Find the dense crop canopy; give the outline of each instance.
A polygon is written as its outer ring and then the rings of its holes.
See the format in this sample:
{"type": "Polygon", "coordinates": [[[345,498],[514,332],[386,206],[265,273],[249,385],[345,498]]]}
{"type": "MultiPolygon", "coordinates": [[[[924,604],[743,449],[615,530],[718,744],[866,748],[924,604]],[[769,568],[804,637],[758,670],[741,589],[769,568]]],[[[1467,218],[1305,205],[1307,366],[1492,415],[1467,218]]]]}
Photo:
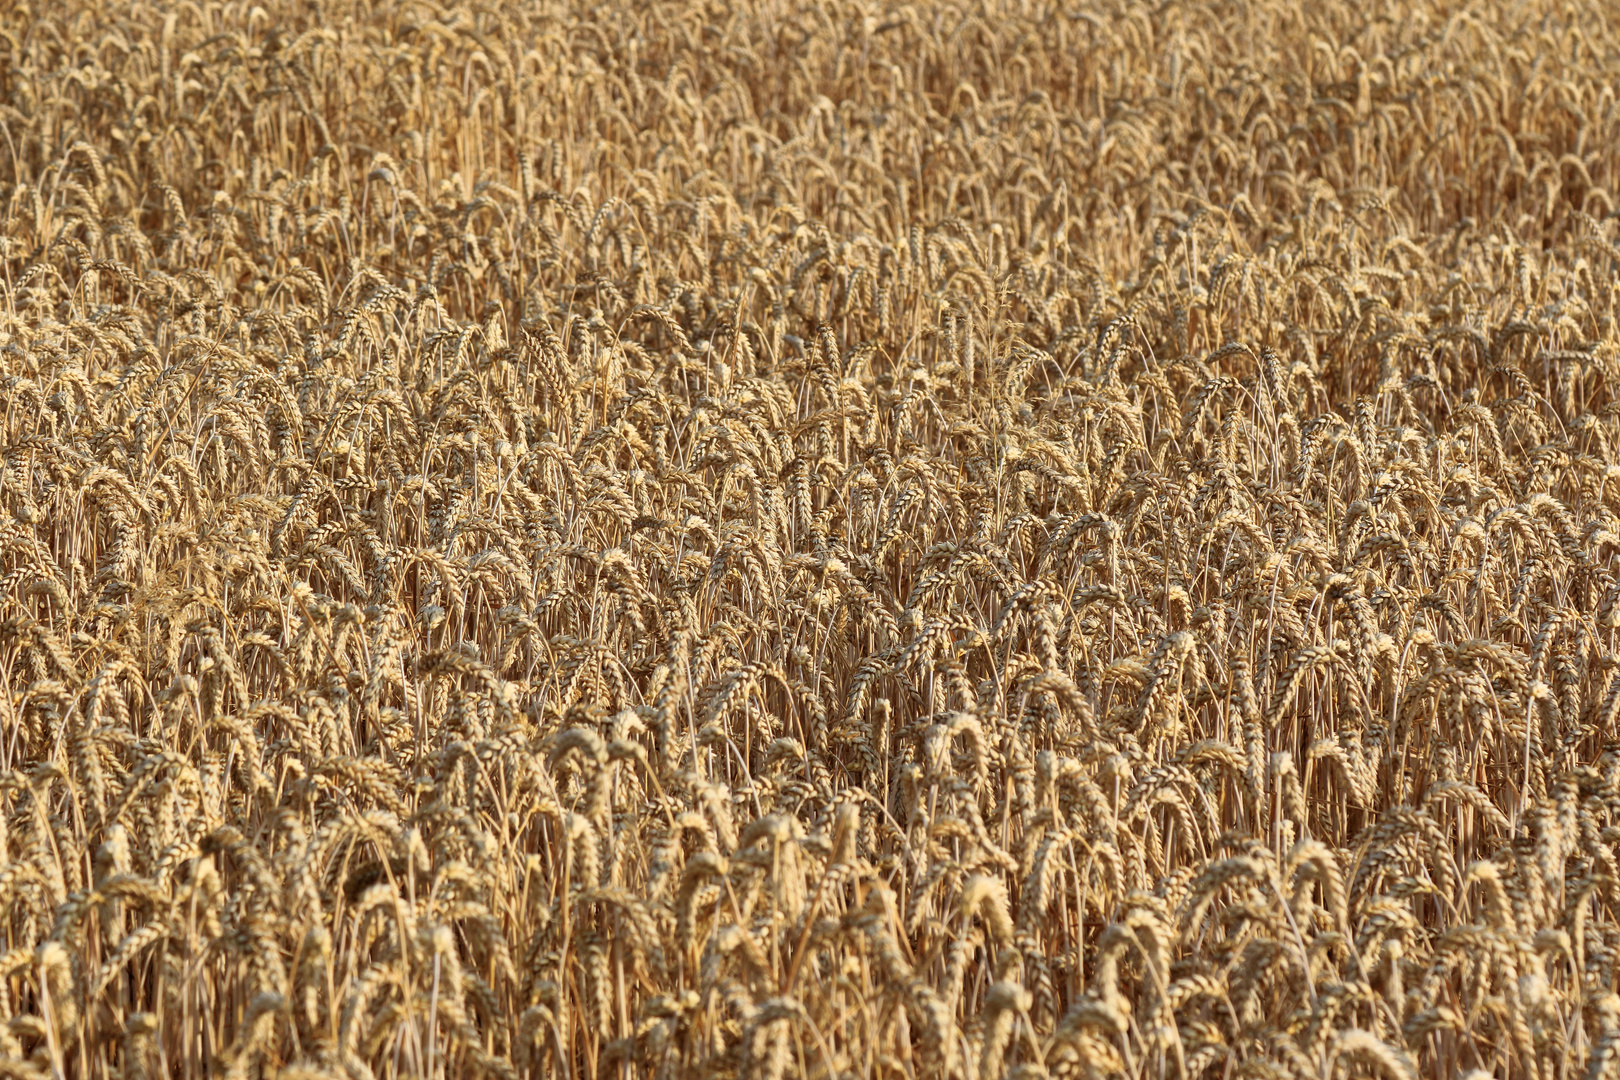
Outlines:
{"type": "Polygon", "coordinates": [[[888,1078],[1497,1076],[1549,1080],[1620,1072],[1620,425],[1620,114],[1614,5],[1547,0],[948,4],[304,1],[0,5],[0,1074],[44,1078],[888,1078]]]}

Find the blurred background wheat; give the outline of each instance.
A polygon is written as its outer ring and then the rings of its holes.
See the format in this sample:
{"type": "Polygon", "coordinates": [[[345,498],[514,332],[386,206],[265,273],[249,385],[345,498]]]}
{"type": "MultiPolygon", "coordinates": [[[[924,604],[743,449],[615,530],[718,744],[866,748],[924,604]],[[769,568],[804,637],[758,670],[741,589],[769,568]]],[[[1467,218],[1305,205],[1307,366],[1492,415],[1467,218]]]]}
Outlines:
{"type": "Polygon", "coordinates": [[[1619,34],[1612,4],[1547,0],[947,4],[263,2],[63,0],[0,10],[0,1074],[9,1078],[768,1078],[1599,1077],[1620,1074],[1620,570],[1619,34]]]}

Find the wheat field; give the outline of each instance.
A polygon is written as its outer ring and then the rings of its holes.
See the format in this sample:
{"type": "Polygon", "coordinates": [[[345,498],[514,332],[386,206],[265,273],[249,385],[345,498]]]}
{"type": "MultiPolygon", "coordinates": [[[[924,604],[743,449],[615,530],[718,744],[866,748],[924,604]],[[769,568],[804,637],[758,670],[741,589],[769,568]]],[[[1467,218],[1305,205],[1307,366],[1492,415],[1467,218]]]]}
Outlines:
{"type": "Polygon", "coordinates": [[[1620,10],[1598,0],[1302,0],[831,2],[232,0],[16,0],[0,10],[0,1068],[5,1080],[782,1079],[1591,1078],[1620,1075],[1620,474],[1620,10]]]}

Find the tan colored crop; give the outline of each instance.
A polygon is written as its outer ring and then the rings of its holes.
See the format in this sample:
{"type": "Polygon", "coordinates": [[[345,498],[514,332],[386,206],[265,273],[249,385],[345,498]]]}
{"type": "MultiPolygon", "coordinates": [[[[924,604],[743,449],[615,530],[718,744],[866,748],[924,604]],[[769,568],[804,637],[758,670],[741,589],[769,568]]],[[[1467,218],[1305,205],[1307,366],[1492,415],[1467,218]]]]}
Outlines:
{"type": "Polygon", "coordinates": [[[1620,31],[1610,4],[1545,0],[980,4],[199,2],[0,4],[0,1075],[68,1080],[558,1077],[564,1080],[1506,1077],[1542,1080],[1620,1075],[1620,329],[1620,31]]]}

